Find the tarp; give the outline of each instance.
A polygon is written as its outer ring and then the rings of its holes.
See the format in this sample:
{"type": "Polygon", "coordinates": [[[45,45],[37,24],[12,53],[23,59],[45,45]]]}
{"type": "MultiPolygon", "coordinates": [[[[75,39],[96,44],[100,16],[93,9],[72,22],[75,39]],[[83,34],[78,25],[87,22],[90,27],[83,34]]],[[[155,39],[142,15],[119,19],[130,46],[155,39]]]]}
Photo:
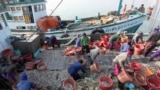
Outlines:
{"type": "Polygon", "coordinates": [[[57,29],[59,24],[59,22],[57,18],[53,16],[46,16],[41,18],[37,21],[37,26],[39,27],[41,31],[47,32],[49,28],[50,30],[52,28],[53,29],[57,29]]]}

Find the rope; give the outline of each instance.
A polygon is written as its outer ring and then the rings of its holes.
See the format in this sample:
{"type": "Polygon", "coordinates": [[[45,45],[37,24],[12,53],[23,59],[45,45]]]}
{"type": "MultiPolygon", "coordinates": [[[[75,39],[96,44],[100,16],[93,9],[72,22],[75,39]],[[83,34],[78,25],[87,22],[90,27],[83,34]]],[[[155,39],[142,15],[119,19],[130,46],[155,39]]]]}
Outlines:
{"type": "Polygon", "coordinates": [[[61,0],[54,10],[53,9],[49,16],[51,16],[60,5],[63,1],[64,0],[61,0]]]}
{"type": "MultiPolygon", "coordinates": [[[[153,14],[151,16],[151,22],[150,26],[150,30],[151,32],[153,28],[155,23],[154,17],[155,17],[158,5],[159,5],[159,0],[157,0],[155,8],[153,14]]],[[[158,15],[158,13],[156,17],[157,19],[158,15]]],[[[159,11],[158,10],[158,12],[159,12],[159,11]]]]}
{"type": "Polygon", "coordinates": [[[132,5],[134,5],[135,0],[133,0],[132,5]]]}

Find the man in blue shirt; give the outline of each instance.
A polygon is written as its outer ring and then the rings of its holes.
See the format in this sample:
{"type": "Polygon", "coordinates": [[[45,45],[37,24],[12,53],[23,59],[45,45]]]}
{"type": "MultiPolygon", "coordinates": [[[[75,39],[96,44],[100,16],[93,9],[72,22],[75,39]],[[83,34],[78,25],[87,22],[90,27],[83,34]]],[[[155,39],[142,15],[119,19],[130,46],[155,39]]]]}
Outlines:
{"type": "Polygon", "coordinates": [[[18,90],[30,90],[35,89],[35,84],[33,82],[29,81],[27,76],[26,73],[22,73],[21,76],[21,80],[17,85],[18,90]]]}
{"type": "Polygon", "coordinates": [[[81,47],[81,35],[78,35],[76,40],[75,47],[81,47]]]}
{"type": "Polygon", "coordinates": [[[131,46],[130,46],[128,42],[124,42],[126,43],[123,43],[120,49],[120,52],[127,52],[131,46]]]}
{"type": "Polygon", "coordinates": [[[78,73],[79,70],[81,70],[84,74],[85,72],[84,68],[82,64],[84,63],[82,62],[84,61],[80,60],[76,62],[73,63],[73,65],[72,63],[68,69],[69,74],[73,77],[74,80],[77,80],[81,78],[79,74],[78,73]]]}

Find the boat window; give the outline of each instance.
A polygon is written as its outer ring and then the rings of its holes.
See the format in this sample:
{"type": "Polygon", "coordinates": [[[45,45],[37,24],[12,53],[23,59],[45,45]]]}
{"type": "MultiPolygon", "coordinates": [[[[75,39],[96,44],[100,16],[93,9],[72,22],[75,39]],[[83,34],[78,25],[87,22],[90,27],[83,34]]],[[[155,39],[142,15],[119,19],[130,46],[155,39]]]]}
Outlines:
{"type": "Polygon", "coordinates": [[[3,28],[1,22],[0,25],[0,30],[4,29],[3,28]]]}
{"type": "Polygon", "coordinates": [[[8,0],[3,0],[4,4],[8,4],[8,0]]]}
{"type": "Polygon", "coordinates": [[[14,0],[17,2],[19,2],[19,0],[14,0]]]}
{"type": "Polygon", "coordinates": [[[26,0],[19,0],[19,2],[24,2],[26,0]]]}
{"type": "Polygon", "coordinates": [[[27,26],[27,30],[28,28],[30,31],[31,27],[32,26],[27,26]]]}
{"type": "Polygon", "coordinates": [[[21,10],[21,7],[16,7],[16,10],[19,11],[21,10]]]}
{"type": "Polygon", "coordinates": [[[15,7],[11,7],[11,11],[16,11],[15,7]]]}
{"type": "Polygon", "coordinates": [[[37,12],[37,5],[34,5],[34,11],[37,12]]]}
{"type": "Polygon", "coordinates": [[[26,27],[24,26],[22,26],[22,29],[26,29],[26,27]]]}
{"type": "Polygon", "coordinates": [[[10,7],[7,7],[7,11],[10,11],[10,7]]]}
{"type": "Polygon", "coordinates": [[[3,20],[1,14],[0,16],[0,20],[3,20]]]}
{"type": "Polygon", "coordinates": [[[28,13],[28,7],[22,7],[23,11],[23,13],[28,13]]]}
{"type": "Polygon", "coordinates": [[[44,6],[40,5],[40,11],[43,11],[43,7],[44,6]]]}
{"type": "Polygon", "coordinates": [[[37,5],[37,11],[40,11],[40,5],[37,5]]]}
{"type": "Polygon", "coordinates": [[[14,16],[13,19],[16,21],[18,21],[18,16],[14,16]]]}
{"type": "Polygon", "coordinates": [[[15,28],[20,29],[21,29],[21,26],[18,26],[15,28]]]}
{"type": "Polygon", "coordinates": [[[42,6],[44,11],[45,9],[46,11],[46,7],[44,3],[42,6]]]}
{"type": "Polygon", "coordinates": [[[19,20],[23,20],[23,16],[19,16],[19,20]]]}
{"type": "Polygon", "coordinates": [[[26,29],[26,27],[24,26],[18,26],[15,28],[20,29],[26,29]]]}
{"type": "Polygon", "coordinates": [[[6,13],[5,14],[5,15],[7,19],[8,20],[12,20],[12,18],[9,14],[8,12],[6,13]]]}
{"type": "Polygon", "coordinates": [[[13,0],[9,0],[9,3],[12,4],[13,2],[13,0]]]}

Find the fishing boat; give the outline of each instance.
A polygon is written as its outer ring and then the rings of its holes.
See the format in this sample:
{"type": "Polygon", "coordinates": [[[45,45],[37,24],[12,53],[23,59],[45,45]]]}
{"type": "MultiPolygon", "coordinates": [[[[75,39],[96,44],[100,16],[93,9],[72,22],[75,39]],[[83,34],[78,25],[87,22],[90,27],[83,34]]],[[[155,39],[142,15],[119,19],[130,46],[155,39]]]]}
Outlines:
{"type": "Polygon", "coordinates": [[[142,25],[144,20],[145,20],[147,14],[139,12],[137,9],[132,10],[128,10],[126,14],[125,15],[121,14],[120,13],[122,5],[122,1],[124,0],[120,0],[118,11],[116,11],[112,12],[107,15],[100,15],[100,13],[99,12],[98,16],[85,18],[81,19],[80,20],[77,16],[75,20],[72,20],[64,21],[58,16],[59,17],[51,16],[47,16],[40,18],[37,22],[37,26],[38,24],[39,30],[40,30],[44,32],[46,37],[49,37],[53,35],[57,37],[62,37],[66,35],[67,33],[67,36],[73,36],[79,34],[81,34],[85,32],[87,35],[99,33],[114,33],[118,31],[126,31],[129,33],[135,33],[140,26],[142,25]]]}

